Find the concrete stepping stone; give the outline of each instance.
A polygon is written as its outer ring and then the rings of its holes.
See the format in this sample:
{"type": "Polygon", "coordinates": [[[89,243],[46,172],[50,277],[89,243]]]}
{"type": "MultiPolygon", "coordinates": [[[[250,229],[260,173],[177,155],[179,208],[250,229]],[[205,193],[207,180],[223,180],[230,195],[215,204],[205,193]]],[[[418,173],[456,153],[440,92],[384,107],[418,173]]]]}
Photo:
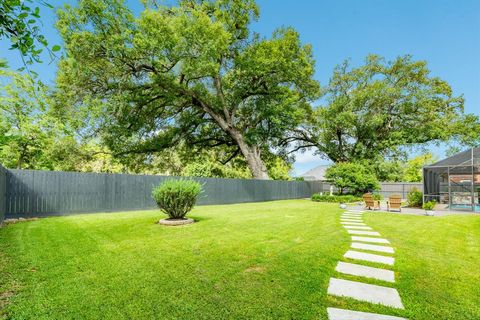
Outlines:
{"type": "Polygon", "coordinates": [[[351,222],[341,222],[341,224],[346,225],[351,225],[362,226],[366,226],[366,224],[365,223],[351,222]]]}
{"type": "Polygon", "coordinates": [[[378,236],[380,236],[380,233],[375,231],[369,231],[351,230],[347,230],[347,231],[349,234],[360,235],[378,236]]]}
{"type": "Polygon", "coordinates": [[[341,215],[341,218],[349,218],[360,219],[364,218],[362,216],[346,215],[341,215]]]}
{"type": "Polygon", "coordinates": [[[345,259],[346,258],[371,262],[380,263],[388,265],[394,265],[394,258],[381,255],[374,254],[361,252],[352,250],[348,250],[344,255],[345,259]]]}
{"type": "Polygon", "coordinates": [[[365,301],[386,306],[402,309],[404,309],[401,299],[397,290],[392,288],[352,281],[334,278],[330,278],[330,281],[328,289],[328,294],[338,296],[351,298],[362,301],[365,301]]]}
{"type": "Polygon", "coordinates": [[[364,230],[372,230],[372,228],[367,226],[354,226],[344,225],[345,228],[348,229],[364,230]]]}
{"type": "Polygon", "coordinates": [[[390,243],[387,239],[379,238],[364,237],[358,236],[352,236],[352,241],[368,242],[373,243],[377,243],[390,244],[390,243]]]}
{"type": "Polygon", "coordinates": [[[342,220],[339,222],[344,223],[364,223],[364,221],[360,220],[342,220]]]}
{"type": "Polygon", "coordinates": [[[351,246],[352,248],[357,249],[367,250],[380,252],[389,253],[394,253],[394,249],[391,247],[375,245],[353,242],[351,246]]]}
{"type": "Polygon", "coordinates": [[[404,318],[393,316],[378,314],[363,312],[334,308],[327,308],[328,318],[330,320],[408,320],[404,318]]]}
{"type": "Polygon", "coordinates": [[[358,276],[380,280],[393,283],[395,282],[394,272],[390,270],[365,266],[351,263],[343,262],[339,262],[335,270],[338,272],[351,275],[358,276]]]}
{"type": "Polygon", "coordinates": [[[345,218],[341,218],[340,220],[346,222],[363,222],[363,220],[361,219],[345,218]]]}

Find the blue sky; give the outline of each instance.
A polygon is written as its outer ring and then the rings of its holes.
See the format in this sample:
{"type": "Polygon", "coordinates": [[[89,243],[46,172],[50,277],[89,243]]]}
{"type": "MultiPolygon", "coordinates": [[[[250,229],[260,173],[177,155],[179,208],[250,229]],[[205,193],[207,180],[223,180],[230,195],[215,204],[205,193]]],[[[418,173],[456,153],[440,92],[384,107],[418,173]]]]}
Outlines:
{"type": "MultiPolygon", "coordinates": [[[[455,94],[463,94],[465,98],[465,108],[467,112],[480,114],[480,1],[476,0],[395,0],[298,0],[294,1],[280,0],[258,0],[261,15],[259,21],[253,25],[253,29],[263,35],[269,36],[273,30],[281,26],[292,26],[300,33],[303,42],[312,44],[316,61],[316,77],[323,85],[327,83],[334,67],[348,57],[354,65],[361,64],[366,55],[373,53],[392,59],[400,55],[411,54],[415,59],[426,60],[433,75],[441,77],[452,85],[455,94]]],[[[51,44],[61,44],[61,40],[53,26],[55,19],[54,12],[42,7],[43,28],[44,33],[51,44]]],[[[310,152],[298,155],[294,168],[297,175],[324,162],[310,152]]],[[[52,83],[55,75],[56,64],[46,64],[33,67],[45,82],[52,83]]],[[[10,67],[20,67],[19,55],[15,52],[7,52],[5,42],[0,40],[0,57],[7,58],[10,67]]],[[[126,1],[137,13],[141,7],[138,1],[126,1]]],[[[52,6],[59,7],[66,1],[51,1],[52,6]]],[[[443,155],[442,149],[431,149],[439,156],[443,155]]]]}

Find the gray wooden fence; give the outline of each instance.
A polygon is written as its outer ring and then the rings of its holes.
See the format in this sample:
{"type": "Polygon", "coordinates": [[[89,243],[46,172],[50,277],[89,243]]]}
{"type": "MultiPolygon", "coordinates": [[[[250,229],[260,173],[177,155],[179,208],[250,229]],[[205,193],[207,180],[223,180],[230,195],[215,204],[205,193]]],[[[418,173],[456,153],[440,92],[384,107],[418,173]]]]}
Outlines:
{"type": "MultiPolygon", "coordinates": [[[[423,192],[423,183],[419,182],[410,183],[408,182],[381,182],[380,185],[380,189],[378,192],[385,197],[387,197],[393,194],[397,194],[401,195],[403,199],[406,199],[408,192],[414,188],[416,188],[423,192]]],[[[329,193],[330,191],[331,184],[324,182],[320,187],[320,192],[329,193]]],[[[337,190],[333,187],[334,192],[337,190]]]]}
{"type": "Polygon", "coordinates": [[[5,169],[0,165],[0,224],[2,223],[5,217],[6,203],[6,180],[7,170],[5,169]]]}
{"type": "MultiPolygon", "coordinates": [[[[88,212],[104,212],[155,208],[155,204],[151,196],[152,188],[169,178],[175,177],[148,175],[110,174],[66,172],[26,170],[7,170],[0,166],[0,222],[5,218],[88,212]]],[[[329,193],[330,189],[330,184],[318,181],[275,181],[236,179],[193,178],[203,184],[203,192],[198,202],[199,205],[214,204],[225,204],[290,199],[306,198],[317,192],[329,193]]],[[[405,199],[408,193],[414,186],[422,191],[423,187],[421,183],[382,183],[380,193],[386,197],[392,194],[400,194],[405,199]]]]}
{"type": "Polygon", "coordinates": [[[406,199],[408,192],[415,188],[423,192],[423,183],[419,182],[410,183],[402,182],[382,182],[380,192],[384,197],[388,197],[389,195],[396,194],[401,194],[403,199],[406,199]]]}
{"type": "MultiPolygon", "coordinates": [[[[155,208],[155,204],[151,196],[152,188],[170,177],[146,175],[84,173],[26,170],[6,170],[6,195],[5,200],[7,217],[21,217],[71,213],[116,211],[155,208]]],[[[197,204],[224,204],[289,199],[306,198],[321,190],[322,182],[292,181],[273,181],[238,179],[193,178],[203,184],[204,191],[197,204]]]]}

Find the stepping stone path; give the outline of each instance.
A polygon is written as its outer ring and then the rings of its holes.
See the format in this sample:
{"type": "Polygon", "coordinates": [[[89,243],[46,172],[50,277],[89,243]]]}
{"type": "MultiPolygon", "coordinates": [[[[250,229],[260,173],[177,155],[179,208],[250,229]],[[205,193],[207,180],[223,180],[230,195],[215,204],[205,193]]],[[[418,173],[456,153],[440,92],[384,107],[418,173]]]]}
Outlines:
{"type": "Polygon", "coordinates": [[[344,226],[346,229],[350,229],[365,230],[372,230],[372,228],[365,226],[357,226],[346,225],[344,226]]]}
{"type": "Polygon", "coordinates": [[[348,225],[353,225],[362,226],[366,226],[366,224],[365,223],[349,222],[341,222],[341,224],[348,225]]]}
{"type": "Polygon", "coordinates": [[[384,246],[374,245],[361,243],[357,242],[353,242],[351,247],[355,249],[359,249],[373,251],[388,253],[392,253],[393,255],[394,251],[393,248],[384,246]]]}
{"type": "Polygon", "coordinates": [[[347,218],[343,218],[342,217],[341,222],[357,222],[359,223],[363,220],[359,219],[347,218]]]}
{"type": "Polygon", "coordinates": [[[352,240],[355,241],[369,242],[376,243],[390,244],[390,242],[386,239],[378,238],[364,237],[356,236],[352,236],[352,240]]]}
{"type": "Polygon", "coordinates": [[[343,262],[339,262],[335,270],[341,273],[375,279],[390,282],[395,282],[394,277],[394,273],[393,271],[377,268],[359,265],[357,264],[343,262]]]}
{"type": "Polygon", "coordinates": [[[327,308],[327,312],[330,320],[406,320],[405,318],[376,314],[348,310],[333,308],[327,308]]]}
{"type": "Polygon", "coordinates": [[[350,250],[345,253],[344,257],[347,258],[357,260],[361,260],[371,262],[380,263],[389,265],[393,265],[394,263],[394,258],[381,255],[372,254],[368,253],[365,253],[357,251],[350,250]]]}
{"type": "MultiPolygon", "coordinates": [[[[395,283],[395,276],[393,270],[384,269],[394,265],[395,260],[393,256],[394,250],[387,239],[382,238],[380,233],[375,231],[363,222],[363,211],[351,210],[347,210],[341,216],[341,224],[352,237],[351,249],[344,254],[345,261],[339,261],[335,270],[341,274],[382,281],[390,284],[390,286],[376,285],[361,282],[338,278],[331,278],[329,283],[328,294],[339,297],[345,297],[368,303],[378,304],[394,308],[404,309],[399,293],[394,287],[390,287],[395,283]],[[361,264],[366,262],[369,264],[368,266],[361,264]],[[379,267],[371,267],[376,264],[379,267]]],[[[329,320],[407,320],[404,318],[387,315],[363,312],[352,310],[333,308],[327,308],[327,311],[329,320]]]]}
{"type": "Polygon", "coordinates": [[[374,231],[370,231],[352,230],[348,230],[347,228],[347,232],[350,234],[359,235],[379,236],[380,236],[380,233],[374,231]]]}

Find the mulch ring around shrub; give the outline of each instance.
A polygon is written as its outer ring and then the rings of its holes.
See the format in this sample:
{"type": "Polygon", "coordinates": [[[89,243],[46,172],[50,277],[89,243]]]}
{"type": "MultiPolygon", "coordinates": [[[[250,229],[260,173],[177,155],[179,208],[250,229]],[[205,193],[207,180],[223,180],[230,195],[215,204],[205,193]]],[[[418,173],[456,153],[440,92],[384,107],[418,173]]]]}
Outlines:
{"type": "Polygon", "coordinates": [[[195,220],[189,218],[179,219],[174,219],[166,218],[158,221],[158,224],[169,226],[177,226],[182,225],[191,224],[195,222],[195,220]]]}

